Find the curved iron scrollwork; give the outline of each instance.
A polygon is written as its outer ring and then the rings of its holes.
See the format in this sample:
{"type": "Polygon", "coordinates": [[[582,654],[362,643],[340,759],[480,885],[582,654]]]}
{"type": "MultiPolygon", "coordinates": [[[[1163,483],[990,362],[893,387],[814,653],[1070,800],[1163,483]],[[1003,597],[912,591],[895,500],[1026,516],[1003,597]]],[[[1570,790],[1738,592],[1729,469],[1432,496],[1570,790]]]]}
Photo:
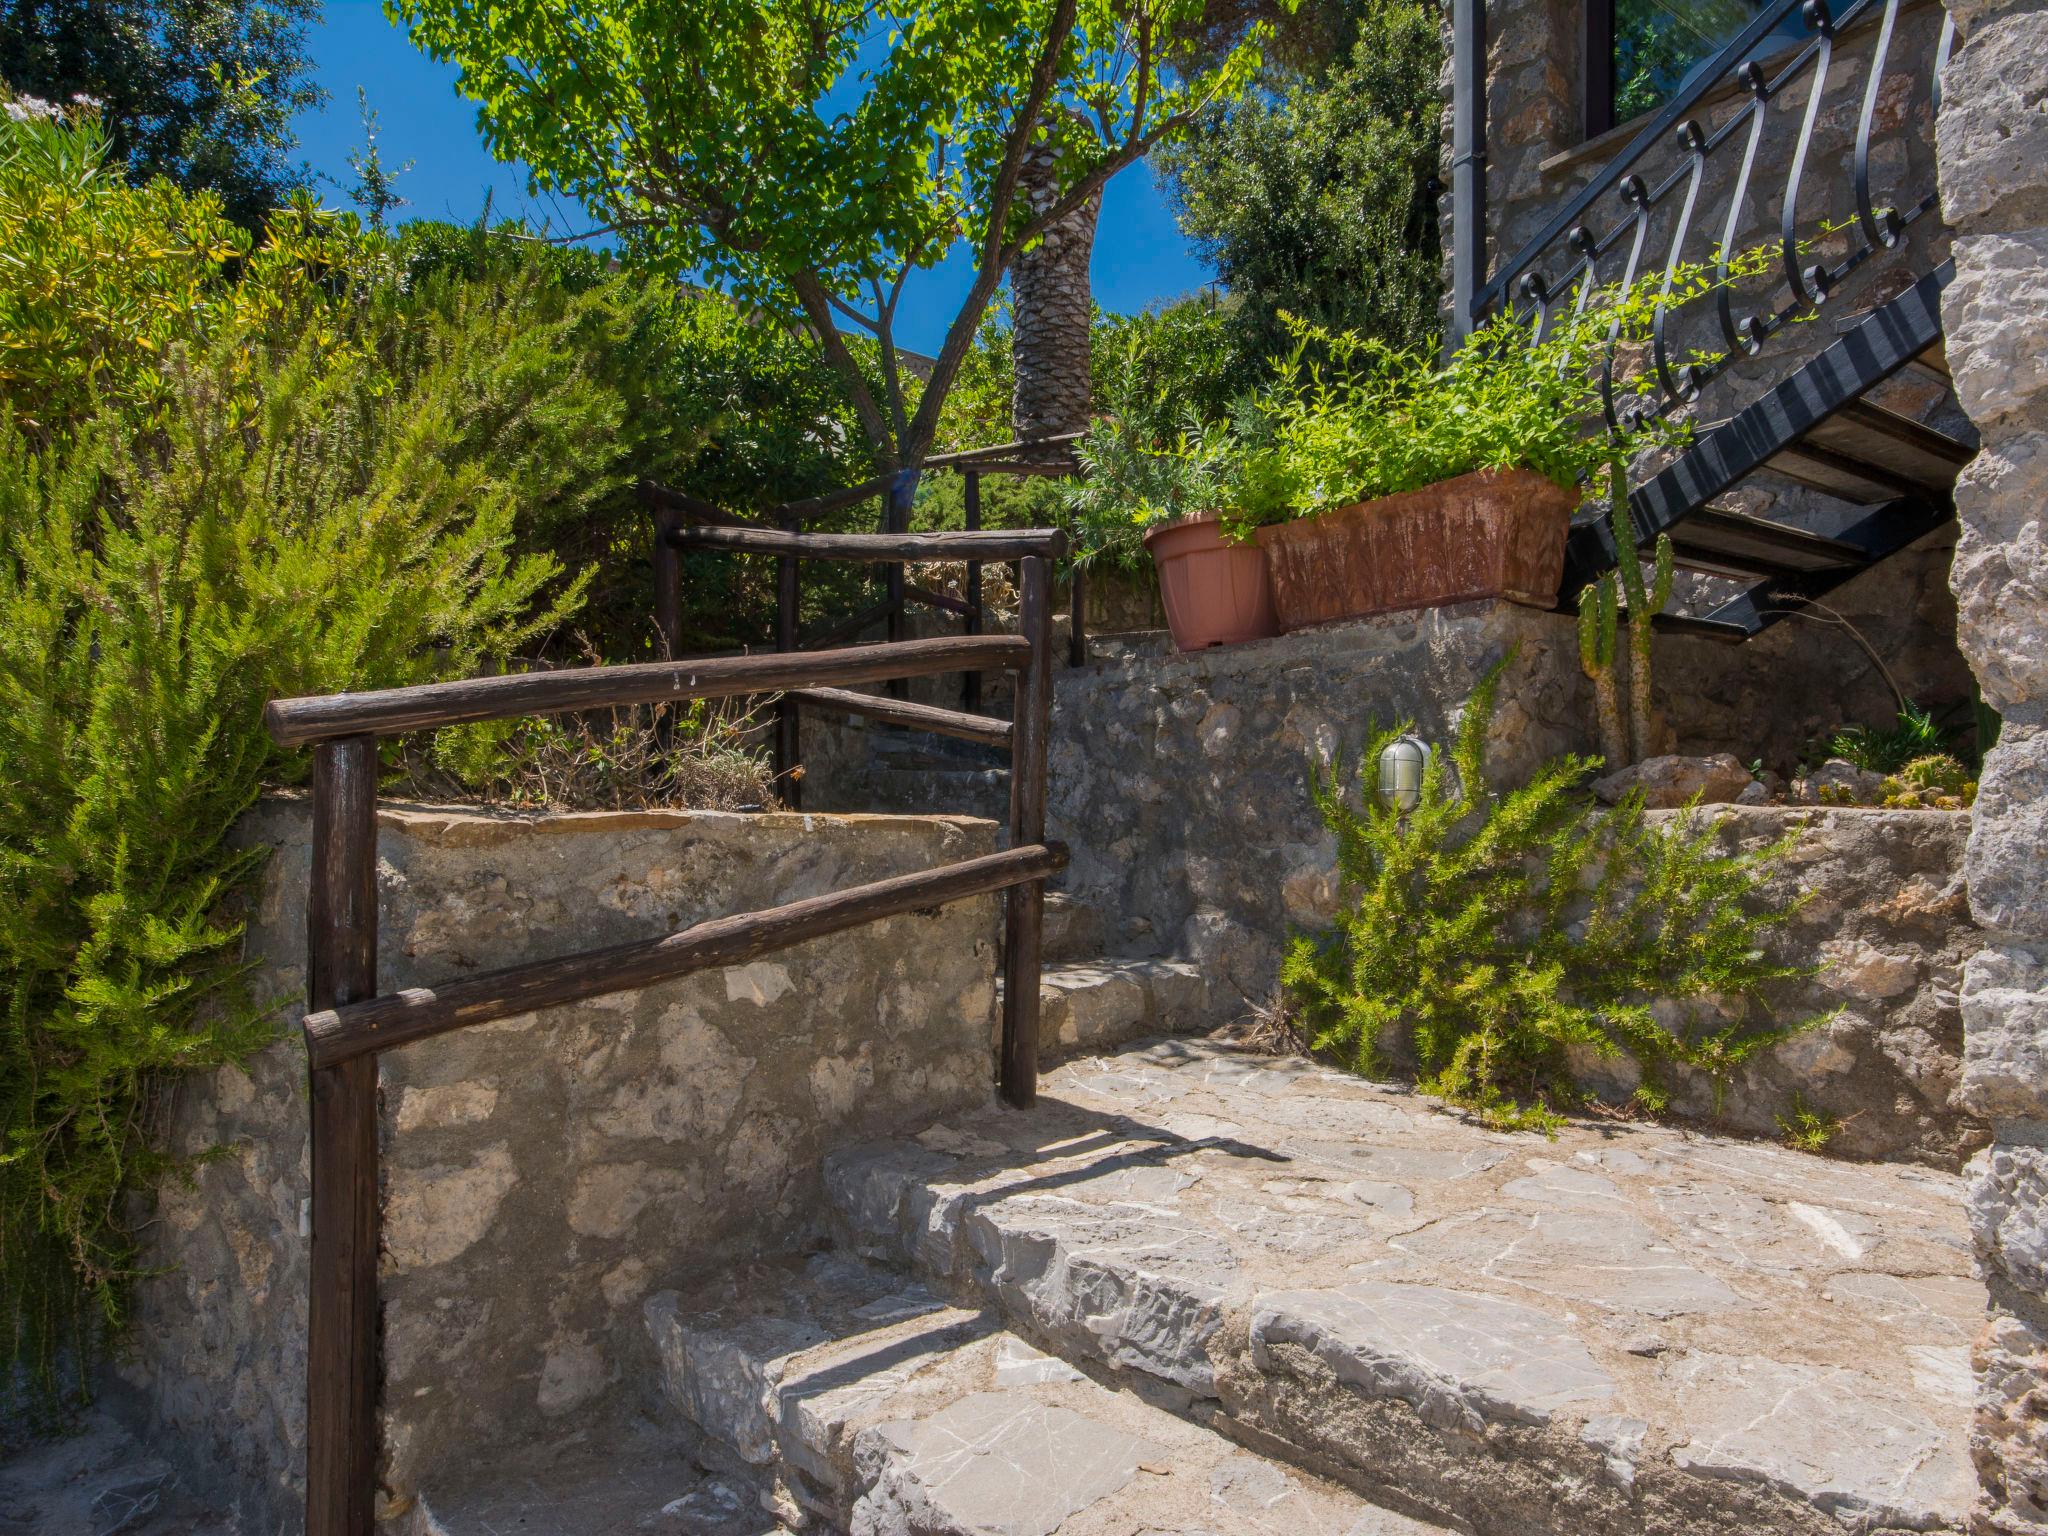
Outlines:
{"type": "MultiPolygon", "coordinates": [[[[1666,412],[1697,400],[1707,384],[1733,364],[1756,355],[1776,332],[1828,300],[1851,272],[1878,254],[1902,250],[1908,229],[1938,206],[1931,184],[1918,198],[1872,184],[1882,158],[1873,148],[1905,121],[1918,60],[1896,61],[1902,13],[1916,8],[1913,0],[1851,0],[1836,13],[1829,0],[1769,0],[1740,35],[1544,225],[1540,233],[1497,268],[1471,298],[1467,323],[1476,326],[1504,308],[1528,309],[1532,338],[1546,337],[1569,299],[1572,314],[1582,316],[1601,280],[1603,262],[1623,290],[1633,285],[1660,253],[1663,265],[1646,362],[1654,387],[1626,392],[1615,376],[1619,320],[1611,331],[1599,389],[1608,423],[1618,423],[1617,397],[1629,393],[1629,411],[1666,412]],[[1785,178],[1776,200],[1775,278],[1767,292],[1742,298],[1739,242],[1750,219],[1769,212],[1768,193],[1759,189],[1781,167],[1785,178]],[[1682,277],[1691,263],[1714,270],[1710,326],[1719,342],[1686,351],[1671,321],[1700,290],[1682,277]],[[1852,204],[1839,225],[1821,225],[1802,210],[1837,153],[1846,161],[1852,204]],[[1864,71],[1851,141],[1845,115],[1829,100],[1857,78],[1864,71]],[[1713,176],[1719,153],[1740,138],[1739,161],[1731,184],[1713,176]],[[1804,89],[1789,151],[1770,130],[1790,121],[1791,92],[1804,89]],[[1719,242],[1687,259],[1697,229],[1719,242]],[[1768,53],[1795,18],[1802,37],[1768,53]],[[1731,84],[1742,100],[1730,111],[1722,100],[1731,84]]],[[[1953,45],[1953,20],[1946,18],[1933,56],[1931,93],[1938,106],[1940,71],[1953,45]]]]}

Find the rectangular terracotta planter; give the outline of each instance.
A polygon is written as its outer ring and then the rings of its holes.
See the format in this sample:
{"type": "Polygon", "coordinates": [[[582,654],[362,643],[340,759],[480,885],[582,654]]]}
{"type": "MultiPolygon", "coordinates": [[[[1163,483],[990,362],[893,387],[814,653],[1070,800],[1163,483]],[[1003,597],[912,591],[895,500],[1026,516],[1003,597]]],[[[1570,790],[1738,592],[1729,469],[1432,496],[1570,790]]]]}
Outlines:
{"type": "Polygon", "coordinates": [[[1283,631],[1384,613],[1496,597],[1547,609],[1556,603],[1570,518],[1581,498],[1530,470],[1480,470],[1416,490],[1336,509],[1321,516],[1259,528],[1255,537],[1268,556],[1273,597],[1283,631]]]}

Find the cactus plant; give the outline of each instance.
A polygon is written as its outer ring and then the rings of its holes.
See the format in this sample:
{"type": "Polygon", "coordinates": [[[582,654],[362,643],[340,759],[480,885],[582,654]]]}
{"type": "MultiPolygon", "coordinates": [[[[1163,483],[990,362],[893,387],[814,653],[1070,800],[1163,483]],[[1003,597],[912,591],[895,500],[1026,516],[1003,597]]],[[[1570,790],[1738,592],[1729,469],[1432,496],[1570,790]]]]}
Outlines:
{"type": "Polygon", "coordinates": [[[1579,597],[1578,633],[1581,668],[1594,685],[1596,713],[1601,752],[1610,773],[1628,764],[1628,738],[1617,669],[1618,591],[1613,573],[1608,573],[1582,590],[1579,597]]]}
{"type": "Polygon", "coordinates": [[[1669,536],[1660,534],[1654,551],[1649,579],[1645,581],[1634,524],[1629,511],[1625,464],[1618,459],[1609,465],[1609,518],[1617,548],[1617,569],[1580,591],[1579,643],[1581,668],[1594,685],[1601,751],[1612,772],[1657,753],[1662,732],[1653,701],[1652,619],[1670,599],[1675,559],[1669,536]],[[1624,596],[1628,620],[1628,701],[1625,709],[1618,674],[1620,615],[1624,596]]]}

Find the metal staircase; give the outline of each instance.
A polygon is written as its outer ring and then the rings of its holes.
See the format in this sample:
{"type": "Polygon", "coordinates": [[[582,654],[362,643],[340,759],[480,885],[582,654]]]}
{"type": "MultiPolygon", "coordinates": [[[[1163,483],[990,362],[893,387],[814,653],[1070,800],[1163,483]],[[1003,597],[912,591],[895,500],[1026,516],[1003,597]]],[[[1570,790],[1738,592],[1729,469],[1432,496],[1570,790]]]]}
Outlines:
{"type": "MultiPolygon", "coordinates": [[[[1976,447],[1883,406],[1872,392],[1903,370],[1931,369],[1946,383],[1938,302],[1954,272],[1936,198],[1928,133],[1956,32],[1952,16],[1912,0],[1758,0],[1752,21],[1555,208],[1545,211],[1538,231],[1488,270],[1487,113],[1490,84],[1486,9],[1480,0],[1450,0],[1454,42],[1451,214],[1452,340],[1505,316],[1538,336],[1609,286],[1624,292],[1664,274],[1651,343],[1623,349],[1610,337],[1603,391],[1609,423],[1638,412],[1693,417],[1694,430],[1677,459],[1631,490],[1630,511],[1641,547],[1668,533],[1680,567],[1741,583],[1743,589],[1702,616],[1659,614],[1660,628],[1740,642],[1917,541],[1951,517],[1954,479],[1976,447]],[[1864,510],[1828,533],[1717,507],[1716,500],[1760,472],[1781,476],[1864,510]],[[1801,320],[1846,310],[1861,285],[1871,307],[1815,355],[1801,320]],[[1773,259],[1764,289],[1731,281],[1733,254],[1760,238],[1773,259]],[[1681,271],[1718,267],[1719,291],[1690,314],[1681,271]],[[1757,380],[1754,362],[1768,345],[1782,349],[1780,381],[1757,380]]],[[[1571,610],[1584,587],[1617,564],[1617,544],[1603,510],[1572,529],[1558,604],[1571,610]]],[[[1514,195],[1529,196],[1525,166],[1514,195]]]]}
{"type": "MultiPolygon", "coordinates": [[[[1678,567],[1750,583],[1744,591],[1702,616],[1660,615],[1658,628],[1735,642],[1749,639],[1788,614],[1919,540],[1953,517],[1952,489],[1975,447],[1868,399],[1871,390],[1910,366],[1944,373],[1938,295],[1954,273],[1948,261],[1897,297],[1873,309],[1820,354],[1731,418],[1699,429],[1679,459],[1631,492],[1630,509],[1641,546],[1669,533],[1678,567]],[[1869,511],[1831,536],[1713,506],[1712,501],[1761,470],[1774,473],[1869,511]]],[[[1616,542],[1605,515],[1576,526],[1568,541],[1560,608],[1575,608],[1578,591],[1617,563],[1616,542]]]]}

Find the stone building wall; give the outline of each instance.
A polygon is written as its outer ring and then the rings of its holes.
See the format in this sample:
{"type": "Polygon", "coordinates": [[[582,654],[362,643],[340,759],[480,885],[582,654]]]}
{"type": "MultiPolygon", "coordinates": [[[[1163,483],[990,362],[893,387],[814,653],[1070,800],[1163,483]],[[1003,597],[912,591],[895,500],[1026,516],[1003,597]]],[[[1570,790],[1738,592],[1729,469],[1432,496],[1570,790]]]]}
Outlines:
{"type": "MultiPolygon", "coordinates": [[[[601,1431],[634,1407],[647,1343],[639,1309],[645,1295],[816,1236],[821,1156],[837,1142],[900,1133],[945,1110],[986,1104],[993,1087],[994,973],[999,897],[889,920],[737,967],[422,1042],[383,1057],[385,1430],[391,1512],[435,1474],[534,1437],[601,1431]]],[[[388,806],[380,812],[381,990],[625,940],[992,851],[996,829],[970,820],[659,812],[528,817],[388,806]]],[[[280,1012],[289,1036],[239,1071],[184,1085],[174,1109],[171,1138],[180,1151],[229,1150],[159,1199],[146,1260],[166,1270],[141,1288],[125,1378],[154,1441],[183,1452],[189,1474],[239,1503],[245,1530],[297,1529],[304,1446],[307,1140],[297,1001],[280,1012]]],[[[289,1001],[302,996],[308,843],[304,806],[281,800],[252,813],[242,835],[275,849],[247,942],[262,984],[289,1001]]]]}
{"type": "Polygon", "coordinates": [[[1982,448],[1956,488],[1961,531],[1952,574],[1962,644],[1988,703],[2004,716],[2003,734],[1986,761],[1966,862],[1971,907],[1992,940],[1967,966],[1961,991],[1966,1031],[1965,1099],[1993,1121],[1996,1141],[1973,1166],[1971,1216],[1993,1309],[1977,1348],[1979,1406],[1973,1446],[1985,1490],[1975,1530],[2012,1536],[2048,1533],[2048,1168],[2048,553],[2044,553],[2043,510],[2048,503],[2048,10],[2037,0],[1952,0],[1963,43],[1945,73],[1938,139],[1943,212],[1955,230],[1956,279],[1944,294],[1944,327],[1959,398],[1981,433],[1982,448]]]}

